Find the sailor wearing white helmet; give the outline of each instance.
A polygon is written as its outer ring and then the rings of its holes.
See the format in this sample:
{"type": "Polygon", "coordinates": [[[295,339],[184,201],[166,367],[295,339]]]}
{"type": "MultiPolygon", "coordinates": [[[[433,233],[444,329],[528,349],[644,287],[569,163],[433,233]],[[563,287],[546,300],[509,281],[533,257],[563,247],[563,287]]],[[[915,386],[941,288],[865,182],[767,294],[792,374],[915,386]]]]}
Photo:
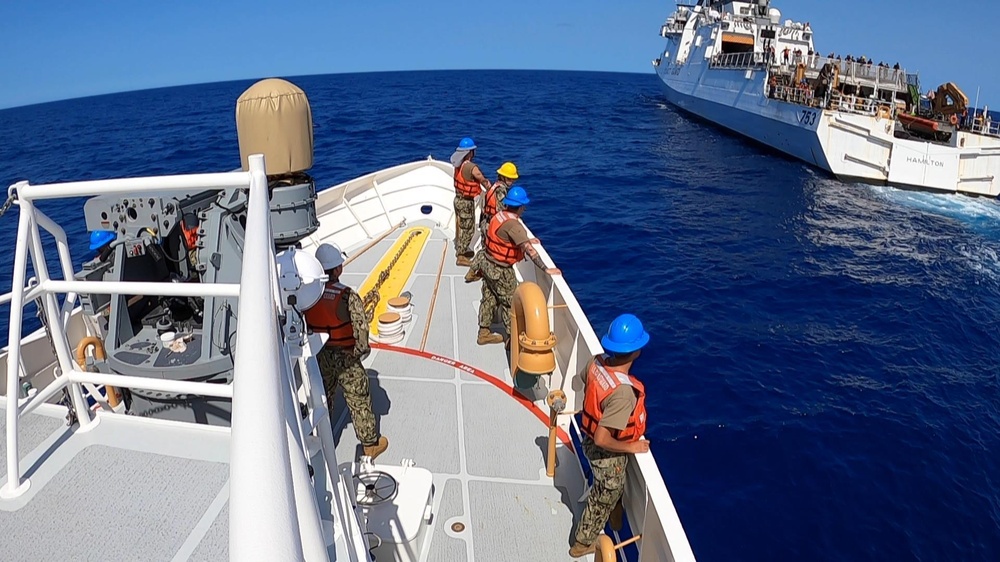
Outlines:
{"type": "Polygon", "coordinates": [[[374,459],[388,448],[388,439],[378,433],[373,412],[368,376],[360,360],[370,352],[368,337],[369,326],[361,298],[354,290],[339,281],[346,256],[339,247],[333,244],[323,243],[317,249],[315,255],[329,277],[322,298],[304,314],[310,330],[329,334],[329,338],[317,358],[323,378],[328,407],[332,407],[337,386],[341,387],[351,416],[357,438],[362,445],[364,454],[374,459]]]}

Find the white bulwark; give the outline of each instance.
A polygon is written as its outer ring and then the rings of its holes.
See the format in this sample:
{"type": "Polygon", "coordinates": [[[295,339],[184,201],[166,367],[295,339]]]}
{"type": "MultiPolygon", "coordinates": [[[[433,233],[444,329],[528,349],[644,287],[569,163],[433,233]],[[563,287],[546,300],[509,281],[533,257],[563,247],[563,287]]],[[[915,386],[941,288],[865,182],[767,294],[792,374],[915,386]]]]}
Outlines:
{"type": "Polygon", "coordinates": [[[827,171],[841,179],[994,197],[1000,194],[1000,123],[993,122],[988,111],[978,111],[956,85],[948,82],[923,96],[917,74],[909,74],[896,63],[870,60],[863,55],[821,54],[815,47],[811,24],[785,20],[768,0],[741,1],[699,0],[696,6],[679,6],[659,31],[666,40],[664,51],[653,63],[669,101],[684,110],[827,171]]]}

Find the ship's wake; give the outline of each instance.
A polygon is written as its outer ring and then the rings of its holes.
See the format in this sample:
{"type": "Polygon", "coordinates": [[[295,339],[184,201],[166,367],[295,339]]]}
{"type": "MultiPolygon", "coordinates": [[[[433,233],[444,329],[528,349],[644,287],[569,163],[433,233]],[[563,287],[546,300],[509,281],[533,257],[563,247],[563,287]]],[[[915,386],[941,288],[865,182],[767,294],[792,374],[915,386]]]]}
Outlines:
{"type": "Polygon", "coordinates": [[[996,238],[1000,240],[1000,204],[994,199],[955,194],[943,194],[903,190],[886,186],[871,186],[872,190],[880,197],[890,202],[925,212],[959,220],[985,233],[997,234],[996,238]]]}
{"type": "Polygon", "coordinates": [[[808,182],[805,190],[811,205],[802,218],[805,236],[815,247],[840,250],[835,260],[824,262],[822,269],[829,268],[832,273],[845,274],[861,281],[905,285],[931,283],[942,287],[960,284],[985,282],[994,284],[1000,281],[1000,204],[990,199],[902,190],[890,187],[859,184],[845,184],[824,178],[808,182]],[[970,276],[955,275],[956,271],[966,271],[970,276]]]}

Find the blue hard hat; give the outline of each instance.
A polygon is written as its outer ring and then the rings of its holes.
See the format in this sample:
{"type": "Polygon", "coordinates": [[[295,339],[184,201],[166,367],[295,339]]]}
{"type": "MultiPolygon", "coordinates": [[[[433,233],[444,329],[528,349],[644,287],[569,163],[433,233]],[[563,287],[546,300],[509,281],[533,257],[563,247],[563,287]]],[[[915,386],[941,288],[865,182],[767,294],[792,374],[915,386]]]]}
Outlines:
{"type": "Polygon", "coordinates": [[[530,201],[524,189],[519,186],[513,186],[508,192],[506,196],[502,201],[502,204],[508,207],[518,207],[527,205],[530,201]]]}
{"type": "Polygon", "coordinates": [[[103,247],[115,239],[116,236],[114,232],[110,231],[93,231],[90,235],[90,250],[97,250],[103,247]]]}
{"type": "Polygon", "coordinates": [[[458,146],[458,150],[475,150],[476,148],[475,142],[472,138],[466,137],[461,140],[458,146]]]}
{"type": "Polygon", "coordinates": [[[631,314],[622,314],[612,321],[606,335],[602,337],[601,343],[605,350],[612,353],[621,354],[631,353],[640,349],[647,344],[650,338],[649,334],[645,331],[641,322],[637,317],[631,314]]]}

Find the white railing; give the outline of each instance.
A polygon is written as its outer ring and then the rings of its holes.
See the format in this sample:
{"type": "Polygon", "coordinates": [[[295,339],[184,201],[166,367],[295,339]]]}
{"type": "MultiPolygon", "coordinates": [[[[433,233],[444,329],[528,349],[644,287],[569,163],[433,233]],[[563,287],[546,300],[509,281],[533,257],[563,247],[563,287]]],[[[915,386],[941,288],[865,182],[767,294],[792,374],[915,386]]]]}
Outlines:
{"type": "Polygon", "coordinates": [[[799,54],[791,54],[786,62],[783,54],[779,53],[774,59],[775,67],[787,74],[794,74],[799,64],[803,64],[806,70],[806,75],[811,78],[815,78],[819,71],[828,63],[833,65],[838,71],[840,83],[858,84],[896,91],[905,91],[907,87],[907,75],[905,70],[879,66],[874,64],[863,64],[853,61],[843,61],[817,55],[799,54]]]}
{"type": "Polygon", "coordinates": [[[825,57],[817,57],[812,66],[813,69],[818,70],[828,63],[833,64],[838,70],[841,82],[854,83],[865,82],[880,88],[886,88],[901,91],[907,90],[907,75],[904,69],[896,69],[868,63],[864,64],[854,61],[847,61],[832,59],[825,57]]]}
{"type": "Polygon", "coordinates": [[[811,88],[805,88],[777,85],[775,86],[770,86],[768,97],[779,100],[812,107],[816,105],[814,94],[811,88]]]}
{"type": "Polygon", "coordinates": [[[973,125],[970,128],[971,132],[991,136],[996,136],[1000,137],[1000,121],[984,120],[982,118],[978,118],[973,121],[973,125]]]}
{"type": "Polygon", "coordinates": [[[250,159],[250,178],[246,233],[240,288],[234,369],[230,478],[230,515],[229,556],[235,560],[253,560],[304,559],[306,551],[314,556],[317,548],[326,557],[317,514],[310,521],[301,515],[316,511],[314,494],[307,498],[298,495],[302,480],[309,481],[300,449],[295,452],[294,428],[288,426],[294,413],[288,412],[291,391],[286,382],[287,365],[282,365],[280,349],[282,345],[274,292],[275,273],[266,179],[262,156],[250,159]]]}
{"type": "MultiPolygon", "coordinates": [[[[192,392],[211,396],[229,392],[213,384],[125,377],[82,371],[76,366],[66,332],[77,294],[82,291],[99,294],[145,293],[196,296],[203,294],[197,286],[171,283],[101,283],[74,281],[74,273],[66,233],[58,224],[34,206],[35,200],[114,193],[121,194],[142,191],[187,191],[193,188],[216,188],[220,186],[248,187],[250,173],[238,173],[94,181],[40,185],[21,182],[10,188],[16,193],[19,212],[17,243],[15,248],[8,334],[6,437],[8,454],[6,461],[7,482],[0,492],[3,497],[16,497],[28,490],[29,482],[21,479],[18,450],[19,418],[67,387],[82,430],[87,431],[93,422],[83,394],[82,384],[102,384],[106,381],[129,382],[131,386],[173,392],[192,392]],[[55,353],[58,376],[33,396],[18,404],[24,306],[33,299],[40,299],[49,338],[55,353]],[[55,240],[63,280],[54,280],[50,277],[41,240],[39,226],[51,234],[55,240]],[[29,254],[39,285],[29,289],[25,284],[29,254]],[[56,297],[61,293],[67,294],[63,306],[59,307],[56,297]]],[[[214,287],[207,285],[209,291],[231,293],[232,287],[224,285],[214,287]]]]}
{"type": "Polygon", "coordinates": [[[744,70],[749,69],[757,69],[764,68],[769,61],[769,54],[761,52],[746,52],[744,53],[730,53],[715,55],[710,60],[710,67],[720,69],[744,70]]]}
{"type": "Polygon", "coordinates": [[[894,106],[880,100],[852,95],[846,95],[842,94],[838,91],[831,92],[828,108],[835,111],[865,115],[875,115],[884,118],[894,118],[896,110],[894,106]]]}
{"type": "Polygon", "coordinates": [[[448,163],[432,160],[424,160],[401,165],[368,174],[319,192],[316,203],[317,215],[322,217],[320,228],[303,243],[304,248],[312,247],[324,240],[333,239],[345,249],[373,238],[399,225],[404,219],[418,217],[434,221],[447,232],[454,232],[454,206],[453,167],[448,163]],[[420,213],[420,207],[429,206],[429,214],[420,213]],[[413,179],[413,174],[424,176],[413,179]]]}
{"type": "MultiPolygon", "coordinates": [[[[103,385],[173,393],[232,398],[230,477],[230,557],[239,560],[328,560],[316,497],[305,463],[305,435],[299,421],[292,368],[279,322],[277,280],[264,162],[261,155],[249,157],[249,172],[93,181],[35,186],[22,182],[14,186],[20,211],[11,293],[0,298],[11,305],[8,340],[6,400],[7,483],[0,491],[0,497],[11,498],[25,493],[31,483],[21,475],[18,450],[19,419],[67,387],[83,433],[96,423],[84,401],[81,385],[103,385]],[[185,191],[224,188],[249,189],[246,235],[240,284],[196,284],[68,281],[74,274],[65,231],[33,205],[39,199],[148,192],[185,191]],[[83,371],[75,365],[65,329],[77,293],[238,297],[239,305],[233,385],[156,379],[83,371]],[[30,397],[18,401],[24,305],[33,298],[41,299],[59,373],[53,381],[30,397]],[[63,280],[51,280],[43,254],[39,226],[55,237],[63,280]],[[27,260],[29,253],[39,284],[26,286],[27,260]],[[67,293],[65,305],[59,309],[56,295],[67,293]]],[[[334,464],[335,452],[324,442],[323,455],[334,464]]]]}

